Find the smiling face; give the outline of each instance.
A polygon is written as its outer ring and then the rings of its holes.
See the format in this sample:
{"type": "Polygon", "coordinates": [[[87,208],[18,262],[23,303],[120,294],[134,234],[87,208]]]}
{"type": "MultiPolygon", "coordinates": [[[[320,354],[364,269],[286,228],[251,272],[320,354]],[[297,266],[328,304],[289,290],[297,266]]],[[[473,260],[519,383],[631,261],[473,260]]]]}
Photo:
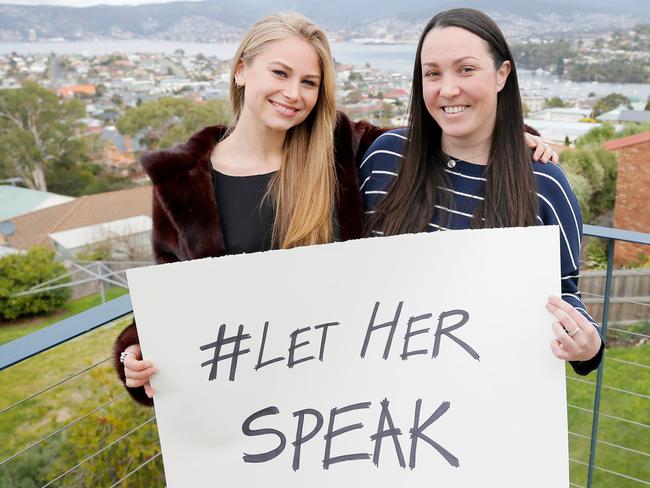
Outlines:
{"type": "Polygon", "coordinates": [[[247,64],[241,61],[235,75],[236,84],[244,86],[244,102],[239,121],[254,121],[272,130],[285,131],[301,123],[305,120],[317,103],[322,73],[318,56],[312,46],[304,40],[294,36],[290,36],[279,40],[271,42],[247,64]]]}
{"type": "Polygon", "coordinates": [[[495,122],[498,92],[504,87],[510,70],[510,63],[506,60],[498,69],[485,41],[469,31],[456,27],[433,28],[426,36],[422,45],[421,56],[423,100],[428,111],[442,129],[443,145],[445,140],[463,144],[475,144],[481,141],[490,141],[495,122]]]}

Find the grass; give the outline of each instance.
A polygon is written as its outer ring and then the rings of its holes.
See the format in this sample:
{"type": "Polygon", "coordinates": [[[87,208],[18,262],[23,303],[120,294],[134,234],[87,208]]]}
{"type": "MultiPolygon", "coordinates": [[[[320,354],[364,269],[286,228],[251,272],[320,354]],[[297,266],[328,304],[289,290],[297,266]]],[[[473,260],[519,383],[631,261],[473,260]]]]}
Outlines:
{"type": "MultiPolygon", "coordinates": [[[[650,427],[643,427],[638,424],[650,425],[650,344],[638,342],[634,345],[611,347],[607,350],[603,378],[603,385],[617,388],[629,393],[612,390],[604,387],[602,391],[600,410],[601,414],[598,429],[595,465],[603,469],[595,471],[593,487],[639,488],[640,483],[603,470],[608,470],[648,482],[650,481],[650,427]],[[616,420],[603,414],[626,419],[637,424],[616,420]]],[[[569,430],[575,434],[570,435],[570,457],[578,462],[571,462],[571,482],[586,487],[587,475],[587,467],[579,463],[589,461],[590,440],[579,436],[590,436],[591,432],[592,417],[591,413],[574,408],[569,408],[569,430]]],[[[593,409],[595,386],[575,380],[582,379],[592,382],[596,381],[595,373],[583,379],[568,370],[568,404],[585,409],[593,409]]]]}
{"type": "MultiPolygon", "coordinates": [[[[0,434],[0,461],[29,446],[50,433],[89,413],[99,406],[117,398],[113,403],[39,445],[0,468],[0,486],[15,486],[18,480],[22,486],[40,486],[141,423],[153,414],[152,410],[135,405],[127,395],[120,397],[124,391],[113,370],[111,362],[111,347],[117,335],[129,321],[122,320],[105,326],[31,358],[0,373],[0,411],[61,380],[95,364],[102,364],[2,414],[0,434]],[[24,476],[24,465],[34,464],[39,455],[48,457],[39,474],[31,473],[33,484],[14,477],[24,476]]],[[[111,456],[100,456],[69,476],[70,486],[107,486],[106,481],[118,479],[136,466],[137,456],[122,450],[130,448],[124,441],[111,456]],[[89,479],[96,474],[100,475],[97,482],[91,484],[89,479]],[[102,476],[109,476],[108,480],[99,481],[102,476]],[[83,478],[75,479],[75,475],[83,478]]],[[[157,432],[154,423],[129,440],[138,446],[143,435],[151,439],[145,445],[157,447],[157,432]]],[[[156,467],[155,461],[149,469],[156,467]]]]}
{"type": "MultiPolygon", "coordinates": [[[[51,325],[64,319],[101,304],[101,297],[99,293],[98,294],[90,295],[74,300],[69,300],[61,309],[54,313],[47,316],[33,317],[17,321],[7,322],[0,322],[0,345],[37,331],[47,326],[51,325]]],[[[106,289],[106,300],[108,301],[128,293],[128,290],[118,287],[114,287],[106,289]]]]}
{"type": "MultiPolygon", "coordinates": [[[[0,486],[41,486],[151,417],[153,410],[138,406],[125,395],[109,361],[112,343],[128,321],[122,320],[103,327],[23,362],[0,373],[0,411],[74,373],[101,362],[99,366],[0,415],[0,461],[113,399],[118,399],[69,428],[28,451],[0,468],[0,486]]],[[[627,340],[620,339],[607,349],[603,384],[635,393],[623,393],[606,388],[602,390],[601,416],[599,425],[596,464],[602,469],[650,482],[650,426],[650,417],[650,343],[627,340]],[[614,419],[605,415],[627,419],[635,424],[614,419]]],[[[155,422],[151,422],[127,439],[118,443],[60,480],[55,486],[107,486],[144,462],[160,450],[155,422]]],[[[596,374],[578,378],[568,366],[567,373],[568,404],[580,408],[569,407],[569,438],[571,483],[586,487],[587,467],[581,463],[588,463],[592,414],[579,408],[593,409],[594,386],[577,380],[596,381],[596,374]]],[[[143,487],[165,486],[161,457],[159,457],[132,477],[122,486],[143,487]]],[[[594,488],[636,488],[644,484],[601,470],[595,470],[594,488]]],[[[642,334],[647,332],[648,324],[640,324],[635,330],[642,334]]]]}

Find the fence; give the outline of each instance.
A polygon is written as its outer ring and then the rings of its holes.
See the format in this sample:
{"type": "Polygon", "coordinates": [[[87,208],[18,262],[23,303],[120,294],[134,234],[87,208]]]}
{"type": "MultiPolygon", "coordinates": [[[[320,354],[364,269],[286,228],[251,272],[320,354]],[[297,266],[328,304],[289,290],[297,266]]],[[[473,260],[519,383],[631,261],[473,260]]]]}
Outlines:
{"type": "MultiPolygon", "coordinates": [[[[650,321],[650,269],[618,269],[612,273],[611,296],[609,302],[609,323],[626,324],[638,322],[643,320],[650,321]]],[[[580,281],[580,287],[584,302],[588,310],[593,317],[603,317],[603,303],[607,274],[607,270],[590,270],[581,272],[580,281]]]]}
{"type": "Polygon", "coordinates": [[[149,261],[67,261],[65,265],[67,273],[34,286],[28,290],[15,294],[14,296],[32,295],[59,288],[71,288],[71,300],[100,292],[103,304],[105,300],[105,288],[113,286],[128,288],[125,273],[127,269],[155,264],[149,261]]]}
{"type": "MultiPolygon", "coordinates": [[[[135,407],[112,375],[109,350],[103,350],[84,362],[79,360],[79,338],[111,344],[117,330],[113,324],[131,313],[130,297],[126,295],[0,347],[0,381],[3,391],[0,401],[0,436],[0,485],[13,486],[12,473],[34,480],[33,486],[95,485],[100,486],[165,486],[154,416],[150,410],[135,407]],[[47,397],[53,395],[80,406],[77,412],[68,411],[68,407],[51,412],[47,397]],[[42,429],[27,436],[23,433],[31,418],[36,418],[42,429]],[[74,383],[88,378],[92,385],[92,395],[74,383]],[[52,355],[64,358],[65,370],[56,370],[52,355]],[[55,455],[50,452],[50,444],[65,436],[67,444],[59,444],[55,455]],[[19,383],[20,388],[7,389],[11,383],[19,383]],[[139,445],[137,450],[129,450],[130,443],[139,445]],[[45,459],[39,464],[39,452],[45,459]],[[21,469],[9,467],[19,463],[21,469]],[[43,369],[34,374],[37,365],[43,369]]],[[[650,306],[645,300],[634,303],[613,293],[624,292],[627,286],[638,286],[642,297],[645,277],[630,279],[627,272],[618,271],[614,278],[614,243],[618,240],[650,245],[650,234],[646,234],[589,226],[585,226],[585,234],[608,240],[609,258],[604,278],[597,274],[588,297],[602,300],[602,332],[604,336],[635,347],[608,350],[595,379],[568,374],[568,398],[571,486],[578,488],[620,488],[650,486],[650,343],[650,327],[610,327],[610,314],[618,303],[638,305],[645,314],[650,306]],[[638,285],[615,285],[621,278],[624,283],[642,283],[638,285]],[[629,399],[625,404],[613,402],[619,397],[629,399]]]]}

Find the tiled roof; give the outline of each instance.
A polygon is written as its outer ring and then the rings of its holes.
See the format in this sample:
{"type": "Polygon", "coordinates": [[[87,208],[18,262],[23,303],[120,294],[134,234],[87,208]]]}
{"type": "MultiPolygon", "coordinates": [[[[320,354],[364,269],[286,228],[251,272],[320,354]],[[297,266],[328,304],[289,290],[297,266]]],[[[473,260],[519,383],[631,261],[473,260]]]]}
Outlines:
{"type": "Polygon", "coordinates": [[[68,202],[74,199],[71,197],[19,187],[6,185],[0,185],[0,222],[11,218],[34,210],[68,202]]]}
{"type": "Polygon", "coordinates": [[[612,151],[624,148],[630,146],[650,141],[650,131],[641,133],[610,141],[604,143],[603,146],[606,150],[612,151]]]}
{"type": "Polygon", "coordinates": [[[7,243],[11,246],[18,249],[28,249],[35,245],[51,246],[48,234],[60,231],[82,227],[143,215],[151,217],[152,186],[146,186],[132,189],[82,196],[71,202],[33,212],[11,219],[16,229],[14,233],[7,237],[7,243]]]}

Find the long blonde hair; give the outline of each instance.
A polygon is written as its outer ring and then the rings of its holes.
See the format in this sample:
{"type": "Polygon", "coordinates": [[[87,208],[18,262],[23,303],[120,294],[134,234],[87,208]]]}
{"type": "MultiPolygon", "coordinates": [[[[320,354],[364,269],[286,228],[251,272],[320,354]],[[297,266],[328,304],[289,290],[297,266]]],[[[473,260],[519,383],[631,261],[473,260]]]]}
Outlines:
{"type": "Polygon", "coordinates": [[[241,113],[244,102],[244,88],[236,85],[235,74],[240,63],[247,65],[271,42],[294,36],[306,41],[311,45],[319,59],[322,75],[316,104],[304,122],[288,130],[285,140],[282,166],[270,183],[268,196],[273,199],[275,207],[275,220],[273,230],[273,242],[275,247],[286,248],[331,242],[333,238],[332,216],[335,202],[336,180],[333,153],[333,133],[336,121],[335,88],[335,74],[328,41],[325,33],[304,16],[290,12],[272,14],[258,21],[244,37],[233,60],[230,82],[230,94],[234,119],[231,127],[235,126],[241,113]]]}

